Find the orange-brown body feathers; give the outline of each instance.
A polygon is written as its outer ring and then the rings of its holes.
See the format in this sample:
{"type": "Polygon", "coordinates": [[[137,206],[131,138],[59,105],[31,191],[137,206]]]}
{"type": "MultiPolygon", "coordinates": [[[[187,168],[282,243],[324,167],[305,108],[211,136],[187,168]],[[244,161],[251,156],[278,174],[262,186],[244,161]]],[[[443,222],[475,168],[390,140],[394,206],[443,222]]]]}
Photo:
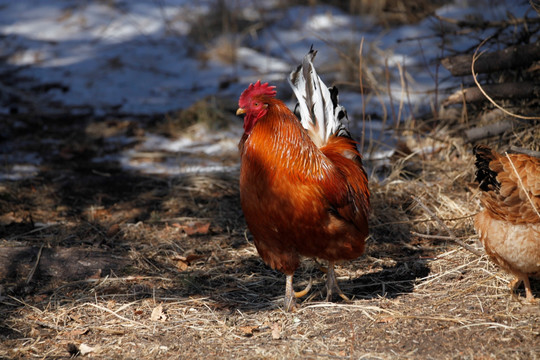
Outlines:
{"type": "Polygon", "coordinates": [[[512,291],[524,281],[527,300],[532,302],[534,298],[529,281],[529,276],[540,276],[540,159],[522,154],[501,155],[485,146],[476,146],[473,151],[476,156],[477,179],[483,192],[481,200],[484,208],[475,218],[475,227],[486,252],[494,262],[516,277],[510,284],[512,291]]]}
{"type": "MultiPolygon", "coordinates": [[[[328,260],[333,270],[333,261],[354,259],[363,253],[365,240],[368,235],[369,192],[367,179],[355,141],[346,133],[329,135],[320,147],[315,144],[309,132],[283,102],[275,98],[273,88],[258,82],[243,93],[239,103],[239,113],[245,113],[245,132],[239,144],[241,156],[240,192],[242,208],[249,228],[254,237],[255,244],[260,255],[267,264],[287,275],[286,306],[288,310],[295,307],[292,298],[292,275],[299,265],[300,256],[315,257],[328,260]]],[[[335,289],[342,294],[334,280],[329,292],[335,289]]]]}

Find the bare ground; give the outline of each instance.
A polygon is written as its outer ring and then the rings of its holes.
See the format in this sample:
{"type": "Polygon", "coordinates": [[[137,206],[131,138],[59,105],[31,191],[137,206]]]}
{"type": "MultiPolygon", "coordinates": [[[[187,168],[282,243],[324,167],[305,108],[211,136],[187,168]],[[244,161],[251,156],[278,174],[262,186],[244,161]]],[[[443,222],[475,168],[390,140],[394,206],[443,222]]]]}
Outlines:
{"type": "MultiPolygon", "coordinates": [[[[473,162],[469,146],[458,139],[459,123],[444,134],[437,129],[433,137],[406,136],[417,145],[435,145],[435,152],[396,156],[386,165],[367,164],[375,175],[384,173],[385,180],[371,179],[372,204],[371,233],[365,255],[355,261],[343,263],[336,269],[341,286],[353,301],[324,302],[324,275],[317,260],[305,259],[295,278],[295,287],[303,287],[313,278],[314,289],[293,314],[283,312],[284,276],[268,268],[258,256],[242,216],[238,196],[237,173],[185,175],[171,178],[125,171],[115,162],[94,163],[91,159],[108,151],[104,138],[122,133],[142,139],[145,133],[159,128],[155,121],[81,119],[39,122],[27,118],[18,120],[18,127],[3,126],[22,148],[40,151],[45,161],[37,175],[28,179],[0,183],[0,359],[63,359],[78,355],[90,358],[132,359],[171,358],[366,358],[373,359],[414,358],[527,359],[540,357],[540,306],[525,303],[523,293],[513,297],[507,288],[510,277],[491,263],[477,243],[471,219],[480,208],[473,180],[473,162]],[[479,257],[451,241],[447,230],[417,203],[427,206],[457,237],[482,253],[479,257]]],[[[506,138],[526,139],[539,130],[538,125],[518,124],[506,138]]],[[[539,297],[540,284],[533,280],[533,291],[539,297]]],[[[540,146],[532,135],[531,148],[540,146]]]]}

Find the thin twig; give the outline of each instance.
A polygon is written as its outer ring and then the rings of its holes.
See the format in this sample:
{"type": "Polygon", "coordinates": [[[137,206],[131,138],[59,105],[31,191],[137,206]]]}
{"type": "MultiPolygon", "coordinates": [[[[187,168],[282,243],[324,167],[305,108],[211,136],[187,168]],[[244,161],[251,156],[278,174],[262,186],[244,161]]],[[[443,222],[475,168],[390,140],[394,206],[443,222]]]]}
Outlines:
{"type": "Polygon", "coordinates": [[[144,280],[150,280],[173,281],[173,279],[168,278],[164,277],[152,276],[136,276],[118,277],[112,278],[108,276],[104,278],[92,278],[80,280],[75,281],[67,283],[55,289],[55,294],[61,289],[66,287],[75,286],[82,284],[95,283],[101,283],[98,285],[102,285],[107,282],[139,281],[144,280]]]}
{"type": "Polygon", "coordinates": [[[358,63],[359,71],[359,83],[361,96],[362,108],[362,133],[361,144],[360,148],[362,152],[364,148],[365,135],[366,119],[365,98],[364,94],[363,77],[363,51],[364,37],[361,38],[359,53],[359,65],[358,63]]]}
{"type": "Polygon", "coordinates": [[[61,222],[53,222],[55,223],[46,224],[40,227],[36,228],[33,229],[24,233],[20,234],[13,235],[12,237],[8,238],[8,241],[12,241],[18,238],[37,232],[39,232],[58,225],[62,225],[65,223],[61,222]]]}
{"type": "Polygon", "coordinates": [[[454,19],[438,15],[434,15],[435,18],[441,21],[456,25],[460,27],[468,27],[480,29],[493,28],[503,28],[525,24],[532,24],[540,22],[540,19],[536,18],[512,18],[507,20],[495,21],[478,21],[476,18],[474,21],[468,20],[462,20],[454,19]]]}
{"type": "MultiPolygon", "coordinates": [[[[397,221],[381,223],[381,224],[370,225],[370,229],[371,228],[385,227],[389,225],[410,224],[419,224],[428,222],[433,220],[422,219],[418,219],[416,220],[409,220],[397,221]]],[[[473,215],[460,216],[462,217],[446,218],[440,220],[447,221],[454,221],[466,219],[475,216],[475,214],[471,214],[473,215]]]]}
{"type": "Polygon", "coordinates": [[[460,240],[456,237],[451,229],[447,227],[445,223],[424,204],[423,204],[421,200],[414,196],[411,196],[432,218],[438,222],[441,227],[445,229],[450,236],[451,240],[464,248],[474,254],[480,257],[484,255],[477,250],[465,243],[460,240]]]}
{"type": "Polygon", "coordinates": [[[482,322],[484,323],[468,324],[463,326],[459,329],[469,328],[477,326],[488,326],[492,328],[495,327],[500,327],[508,330],[511,329],[516,329],[516,327],[514,326],[510,326],[499,323],[493,322],[482,322]]]}
{"type": "Polygon", "coordinates": [[[474,82],[485,97],[496,107],[508,115],[514,117],[521,119],[528,120],[536,120],[540,119],[540,117],[532,117],[524,116],[512,113],[505,109],[501,106],[496,103],[484,90],[480,84],[477,78],[477,74],[475,72],[474,67],[477,60],[484,52],[478,53],[479,49],[484,45],[486,41],[490,39],[489,37],[481,42],[475,51],[473,55],[471,66],[471,70],[474,82]]]}
{"type": "Polygon", "coordinates": [[[44,243],[43,243],[40,248],[37,255],[37,258],[33,267],[29,274],[27,279],[26,280],[26,284],[29,284],[32,279],[37,268],[39,264],[41,258],[42,252],[44,245],[44,243]]]}
{"type": "MultiPolygon", "coordinates": [[[[411,235],[419,236],[420,237],[430,239],[450,240],[452,240],[454,239],[450,236],[436,235],[424,234],[412,231],[411,230],[411,235]]],[[[470,238],[468,237],[463,237],[466,238],[470,238]]]]}
{"type": "Polygon", "coordinates": [[[37,320],[39,321],[35,321],[36,324],[41,326],[44,327],[52,329],[58,331],[65,331],[66,328],[65,327],[59,326],[52,324],[46,323],[48,322],[41,321],[37,320]]]}
{"type": "Polygon", "coordinates": [[[395,124],[395,130],[397,130],[399,126],[402,113],[404,105],[404,100],[405,96],[404,95],[406,91],[405,80],[405,76],[403,68],[401,64],[402,63],[397,63],[400,78],[401,90],[401,94],[399,103],[398,112],[395,124]]]}
{"type": "Polygon", "coordinates": [[[394,317],[406,319],[431,320],[432,321],[455,322],[453,323],[463,324],[467,322],[468,321],[464,319],[452,318],[445,317],[429,316],[409,315],[398,315],[394,317]]]}
{"type": "Polygon", "coordinates": [[[101,310],[109,313],[124,321],[128,322],[147,328],[147,329],[151,329],[151,327],[143,324],[139,322],[132,320],[122,316],[111,310],[107,308],[91,303],[86,303],[86,305],[89,305],[101,310]]]}

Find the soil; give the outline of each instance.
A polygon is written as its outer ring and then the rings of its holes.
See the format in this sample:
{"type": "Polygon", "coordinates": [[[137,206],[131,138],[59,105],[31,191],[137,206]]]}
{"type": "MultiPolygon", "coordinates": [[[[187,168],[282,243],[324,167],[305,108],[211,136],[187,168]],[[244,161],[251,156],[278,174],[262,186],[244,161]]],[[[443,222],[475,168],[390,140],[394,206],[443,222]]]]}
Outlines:
{"type": "MultiPolygon", "coordinates": [[[[483,256],[474,255],[450,240],[445,230],[416,204],[412,196],[429,205],[458,237],[483,253],[476,240],[471,218],[480,208],[470,184],[473,178],[472,156],[461,148],[447,146],[445,151],[409,158],[406,163],[395,157],[390,168],[399,170],[384,181],[371,183],[372,200],[371,233],[365,255],[354,261],[341,263],[336,270],[341,288],[352,300],[325,302],[323,262],[306,258],[295,276],[295,288],[302,288],[312,279],[315,286],[294,313],[283,312],[284,276],[268,268],[258,256],[239,206],[237,172],[186,174],[177,176],[149,175],[123,169],[117,161],[95,162],[94,157],[130,148],[161,126],[155,119],[97,119],[83,118],[66,119],[19,118],[4,127],[18,151],[39,151],[43,160],[36,175],[26,179],[3,181],[0,186],[0,359],[65,359],[79,355],[91,358],[129,359],[172,358],[363,358],[372,359],[417,358],[421,359],[486,358],[526,359],[540,357],[540,306],[524,302],[523,290],[512,296],[507,285],[511,278],[483,256]],[[119,133],[135,138],[133,142],[112,147],[104,139],[119,133]]],[[[532,280],[533,292],[539,297],[540,282],[532,280]]]]}

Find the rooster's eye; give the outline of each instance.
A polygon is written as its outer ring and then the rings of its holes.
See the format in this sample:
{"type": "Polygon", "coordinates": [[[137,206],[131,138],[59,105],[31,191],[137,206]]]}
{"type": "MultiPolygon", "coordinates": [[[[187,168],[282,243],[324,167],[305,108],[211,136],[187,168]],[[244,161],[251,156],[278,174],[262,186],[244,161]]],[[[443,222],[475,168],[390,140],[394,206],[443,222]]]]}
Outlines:
{"type": "Polygon", "coordinates": [[[259,104],[260,103],[256,102],[255,101],[254,106],[258,107],[256,106],[259,106],[259,104]]]}

